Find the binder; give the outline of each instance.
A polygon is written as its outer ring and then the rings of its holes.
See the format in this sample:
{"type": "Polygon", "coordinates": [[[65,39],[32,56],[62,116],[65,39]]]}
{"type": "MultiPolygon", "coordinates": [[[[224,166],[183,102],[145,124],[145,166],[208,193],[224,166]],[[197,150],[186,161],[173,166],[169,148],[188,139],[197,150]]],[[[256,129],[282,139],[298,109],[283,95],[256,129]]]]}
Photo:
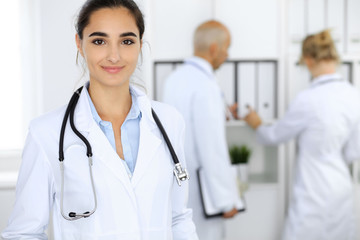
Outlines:
{"type": "Polygon", "coordinates": [[[256,62],[243,62],[238,64],[237,69],[238,75],[237,98],[240,117],[245,117],[249,112],[248,105],[256,111],[258,111],[256,102],[257,102],[256,96],[257,74],[256,62]]]}
{"type": "Polygon", "coordinates": [[[275,76],[276,68],[275,70],[276,65],[271,62],[263,62],[258,64],[258,74],[257,72],[258,77],[257,92],[258,92],[257,97],[257,102],[258,106],[255,108],[258,110],[258,114],[265,120],[272,120],[276,118],[275,110],[276,102],[276,81],[275,76]]]}
{"type": "MultiPolygon", "coordinates": [[[[223,217],[223,212],[215,208],[211,200],[209,193],[208,187],[206,184],[205,177],[203,172],[202,169],[198,169],[197,172],[198,184],[199,182],[200,195],[203,211],[205,218],[223,217]]],[[[245,204],[245,200],[239,196],[240,197],[237,197],[236,207],[238,211],[238,212],[242,212],[246,210],[245,204]]]]}

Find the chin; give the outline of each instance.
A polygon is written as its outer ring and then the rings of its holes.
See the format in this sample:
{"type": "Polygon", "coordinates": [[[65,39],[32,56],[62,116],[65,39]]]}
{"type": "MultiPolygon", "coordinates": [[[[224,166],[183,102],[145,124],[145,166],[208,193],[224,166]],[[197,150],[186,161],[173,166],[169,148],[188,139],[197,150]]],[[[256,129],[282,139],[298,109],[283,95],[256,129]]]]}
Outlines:
{"type": "Polygon", "coordinates": [[[120,87],[125,85],[129,85],[129,79],[125,79],[121,78],[122,79],[116,78],[107,78],[109,77],[98,80],[93,80],[99,83],[99,85],[101,85],[105,87],[120,87]]]}

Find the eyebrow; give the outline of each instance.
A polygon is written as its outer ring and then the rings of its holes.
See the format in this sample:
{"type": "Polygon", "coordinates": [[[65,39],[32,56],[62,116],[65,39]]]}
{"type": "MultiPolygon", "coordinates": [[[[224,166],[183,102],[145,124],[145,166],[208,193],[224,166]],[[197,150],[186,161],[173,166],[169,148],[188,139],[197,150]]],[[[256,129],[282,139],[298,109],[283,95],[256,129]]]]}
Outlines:
{"type": "MultiPolygon", "coordinates": [[[[90,34],[89,37],[97,36],[104,37],[109,37],[109,35],[103,32],[94,32],[90,34]]],[[[120,33],[120,37],[126,37],[130,36],[137,37],[137,35],[135,33],[131,32],[126,32],[121,34],[120,33]]]]}

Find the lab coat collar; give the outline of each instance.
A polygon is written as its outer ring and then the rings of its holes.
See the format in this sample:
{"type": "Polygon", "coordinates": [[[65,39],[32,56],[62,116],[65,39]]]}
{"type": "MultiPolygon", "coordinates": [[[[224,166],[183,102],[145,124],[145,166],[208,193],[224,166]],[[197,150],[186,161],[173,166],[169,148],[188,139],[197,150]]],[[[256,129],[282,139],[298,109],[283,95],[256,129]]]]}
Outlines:
{"type": "Polygon", "coordinates": [[[196,56],[194,56],[185,60],[185,64],[187,64],[191,65],[195,67],[206,74],[207,75],[212,79],[215,79],[215,76],[214,71],[210,63],[204,59],[196,56]]]}
{"type": "Polygon", "coordinates": [[[150,100],[149,99],[147,96],[144,91],[140,90],[140,88],[139,88],[134,85],[130,85],[130,90],[134,95],[135,98],[137,98],[139,108],[142,114],[145,115],[146,118],[149,119],[153,127],[157,127],[157,126],[153,118],[151,109],[152,109],[150,100]]]}
{"type": "MultiPolygon", "coordinates": [[[[133,90],[130,89],[131,96],[132,100],[132,105],[128,114],[128,115],[125,120],[141,118],[141,112],[138,106],[137,96],[136,98],[134,95],[133,90]]],[[[103,122],[107,122],[108,121],[103,121],[99,115],[92,101],[88,91],[89,86],[89,82],[88,82],[83,89],[83,94],[86,94],[90,107],[92,114],[93,117],[96,123],[100,126],[103,122]]]]}
{"type": "Polygon", "coordinates": [[[159,138],[149,126],[148,122],[143,117],[140,122],[140,126],[139,149],[135,169],[131,180],[122,161],[114,150],[106,137],[98,126],[93,126],[88,135],[87,138],[92,145],[94,158],[97,159],[108,168],[110,173],[124,185],[130,198],[131,198],[135,208],[137,208],[137,203],[134,191],[135,188],[146,173],[152,172],[152,164],[155,159],[155,155],[157,152],[163,141],[159,138]]]}
{"type": "MultiPolygon", "coordinates": [[[[80,95],[75,111],[75,124],[78,130],[81,131],[89,132],[93,124],[96,124],[95,120],[93,119],[89,100],[86,94],[82,92],[80,95]]],[[[151,129],[156,128],[157,126],[152,116],[151,107],[151,103],[146,94],[138,88],[136,86],[130,85],[130,90],[134,95],[137,99],[139,109],[142,114],[142,118],[145,117],[147,119],[151,129]]]]}
{"type": "Polygon", "coordinates": [[[110,170],[126,187],[131,198],[136,202],[132,189],[138,184],[145,173],[149,172],[156,153],[163,142],[162,138],[159,135],[156,124],[152,116],[151,107],[151,102],[144,92],[134,86],[130,86],[132,93],[137,97],[139,109],[142,113],[142,117],[140,121],[140,127],[139,150],[134,172],[131,182],[126,172],[125,168],[121,162],[120,159],[103,133],[96,123],[92,116],[88,97],[84,94],[81,94],[75,111],[75,123],[78,130],[80,131],[89,133],[87,137],[92,144],[94,156],[99,156],[99,158],[110,170]]]}
{"type": "MultiPolygon", "coordinates": [[[[75,114],[74,119],[76,128],[80,131],[82,131],[89,132],[93,125],[96,124],[95,120],[93,119],[90,105],[89,100],[86,94],[82,91],[75,109],[75,114]]],[[[85,84],[83,88],[87,88],[85,84]]]]}
{"type": "Polygon", "coordinates": [[[332,74],[329,74],[321,75],[313,79],[311,84],[310,87],[314,87],[322,84],[326,82],[334,80],[335,81],[342,80],[342,78],[340,74],[336,73],[332,74]]]}

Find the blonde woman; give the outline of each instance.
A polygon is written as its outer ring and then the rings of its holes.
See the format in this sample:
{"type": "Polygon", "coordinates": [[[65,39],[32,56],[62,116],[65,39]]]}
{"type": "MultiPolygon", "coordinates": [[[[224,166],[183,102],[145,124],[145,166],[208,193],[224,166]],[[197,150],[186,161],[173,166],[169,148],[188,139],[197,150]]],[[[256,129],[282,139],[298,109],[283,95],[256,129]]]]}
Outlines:
{"type": "Polygon", "coordinates": [[[353,160],[360,157],[360,93],[336,72],[339,61],[338,55],[329,31],[325,31],[306,37],[302,45],[301,63],[305,64],[312,76],[312,81],[309,87],[298,95],[283,118],[271,126],[263,125],[259,116],[253,110],[244,118],[250,126],[256,130],[257,139],[259,143],[269,145],[279,144],[291,139],[297,138],[298,151],[294,181],[283,237],[284,240],[347,240],[354,239],[355,234],[354,225],[352,184],[348,164],[353,160]]]}

